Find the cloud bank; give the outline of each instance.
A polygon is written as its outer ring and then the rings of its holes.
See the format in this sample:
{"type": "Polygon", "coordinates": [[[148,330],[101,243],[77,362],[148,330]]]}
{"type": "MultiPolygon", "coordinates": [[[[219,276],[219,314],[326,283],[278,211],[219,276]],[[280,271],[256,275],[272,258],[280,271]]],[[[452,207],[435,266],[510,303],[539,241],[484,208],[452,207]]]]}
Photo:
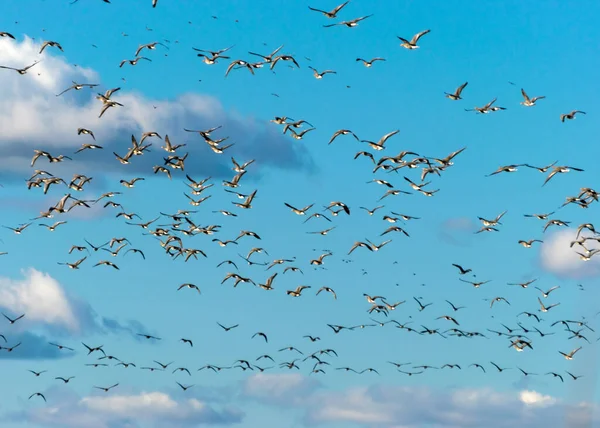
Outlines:
{"type": "Polygon", "coordinates": [[[282,135],[280,129],[268,123],[227,111],[216,98],[188,93],[171,100],[149,99],[124,87],[111,97],[124,106],[109,109],[102,118],[98,118],[102,103],[95,99],[96,93],[116,86],[89,88],[71,90],[60,96],[55,96],[75,82],[101,84],[100,76],[94,70],[68,64],[64,57],[53,56],[54,52],[48,49],[40,56],[38,43],[26,37],[22,42],[3,40],[0,55],[0,64],[20,68],[42,59],[24,76],[10,70],[1,70],[3,83],[0,87],[0,108],[3,113],[0,117],[0,164],[5,174],[22,176],[27,175],[34,148],[48,151],[54,156],[61,154],[71,156],[74,160],[51,165],[43,158],[35,167],[58,172],[126,172],[130,174],[152,174],[152,166],[164,164],[163,158],[170,154],[160,149],[163,142],[153,137],[151,152],[136,158],[124,169],[111,152],[123,155],[131,144],[132,133],[139,140],[142,132],[154,131],[163,136],[168,133],[173,144],[187,143],[181,154],[190,153],[189,157],[196,159],[185,168],[188,173],[215,176],[230,175],[230,154],[242,160],[255,159],[257,168],[268,167],[292,169],[313,168],[313,163],[305,148],[282,135]],[[208,129],[219,125],[223,127],[214,133],[214,138],[230,137],[224,144],[235,143],[223,156],[213,153],[199,135],[186,132],[182,128],[208,129]],[[97,141],[104,149],[73,154],[83,143],[95,143],[89,135],[76,135],[79,127],[93,130],[97,141]]]}

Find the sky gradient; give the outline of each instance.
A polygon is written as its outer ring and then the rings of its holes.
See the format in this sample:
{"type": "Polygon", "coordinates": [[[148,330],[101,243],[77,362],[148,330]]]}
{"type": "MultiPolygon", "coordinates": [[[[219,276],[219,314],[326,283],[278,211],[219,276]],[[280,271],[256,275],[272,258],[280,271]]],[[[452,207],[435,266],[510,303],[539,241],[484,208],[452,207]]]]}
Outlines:
{"type": "MultiPolygon", "coordinates": [[[[599,427],[597,376],[599,258],[580,260],[581,245],[570,246],[579,225],[595,222],[597,206],[560,205],[596,183],[598,80],[598,2],[527,2],[372,2],[352,0],[331,20],[307,7],[331,10],[338,4],[323,2],[193,2],[110,0],[50,1],[24,0],[3,4],[0,30],[16,37],[0,37],[0,65],[20,68],[41,60],[24,75],[0,69],[0,225],[15,228],[32,220],[68,193],[82,200],[95,200],[109,190],[121,195],[34,222],[19,235],[3,226],[0,235],[0,281],[0,311],[17,322],[0,321],[0,363],[3,375],[0,414],[2,427],[137,427],[237,425],[247,427],[491,427],[528,426],[599,427]],[[207,257],[172,259],[149,232],[116,216],[122,208],[102,206],[111,199],[139,217],[130,221],[169,229],[177,210],[198,210],[188,217],[200,228],[219,224],[216,234],[187,237],[174,228],[186,248],[202,249],[207,257]],[[411,188],[404,177],[421,184],[422,167],[373,172],[374,162],[355,153],[367,150],[377,159],[410,150],[404,161],[425,156],[431,164],[464,147],[445,170],[425,177],[431,198],[411,188]],[[69,182],[76,172],[93,178],[80,193],[59,183],[47,191],[26,186],[35,168],[47,171],[69,182]],[[280,53],[294,56],[299,68],[281,60],[272,68],[226,70],[232,60],[256,61],[282,45],[280,53]],[[152,171],[170,154],[162,149],[166,134],[185,159],[185,171],[170,169],[172,179],[152,171]],[[584,170],[558,174],[542,187],[547,174],[522,165],[517,172],[487,176],[502,166],[521,163],[541,167],[554,163],[584,170]],[[130,242],[115,258],[104,250],[69,253],[71,246],[99,245],[122,236],[130,242]],[[151,149],[124,166],[115,159],[150,130],[161,135],[144,139],[151,149]],[[316,128],[297,141],[271,120],[282,116],[310,122],[297,130],[316,128]],[[190,206],[187,175],[214,185],[193,198],[211,196],[198,207],[190,206]],[[220,126],[210,137],[234,144],[221,155],[212,151],[196,131],[220,126]],[[276,272],[272,291],[223,279],[231,271],[262,284],[276,272]],[[370,313],[365,293],[399,305],[387,314],[370,313]],[[206,65],[193,49],[217,50],[233,46],[215,65],[206,65]],[[221,185],[235,176],[231,156],[241,163],[252,160],[236,189],[221,185]],[[98,118],[102,104],[95,95],[119,87],[112,98],[121,104],[98,118]],[[233,367],[239,358],[266,370],[197,370],[206,365],[233,367]],[[30,167],[35,148],[74,159],[51,164],[43,157],[30,167]],[[292,260],[271,269],[242,260],[254,246],[267,251],[251,255],[255,263],[292,260]],[[161,42],[134,66],[119,62],[134,59],[139,45],[161,42]],[[258,190],[249,210],[231,204],[243,201],[223,189],[249,194],[258,190]],[[516,352],[507,333],[509,327],[534,347],[516,352]],[[492,219],[506,211],[495,231],[476,233],[483,226],[478,218],[492,219]],[[397,36],[407,39],[429,28],[414,50],[403,49],[397,36]],[[544,227],[547,221],[523,215],[548,213],[569,225],[544,227]],[[468,110],[494,100],[504,110],[481,114],[468,110]],[[376,141],[396,129],[381,152],[358,140],[376,141]],[[324,25],[373,14],[353,28],[324,25]],[[261,239],[246,236],[222,248],[214,239],[235,240],[242,231],[254,231],[261,239]],[[531,107],[522,106],[521,87],[531,96],[546,96],[531,107]],[[376,244],[393,240],[378,251],[352,246],[367,239],[376,244]],[[418,331],[437,328],[445,337],[402,330],[390,319],[418,331]],[[372,180],[384,180],[405,193],[380,199],[389,188],[372,180]],[[324,209],[336,200],[348,205],[351,215],[324,209]],[[56,96],[75,82],[99,85],[56,96]],[[458,102],[443,96],[468,81],[458,102]],[[87,351],[83,344],[100,347],[118,362],[87,351]],[[418,218],[391,224],[382,217],[402,214],[418,218]],[[300,208],[313,204],[304,217],[294,214],[284,203],[300,208]],[[572,335],[559,320],[588,322],[567,324],[590,342],[572,335]],[[450,336],[452,327],[486,337],[450,336]],[[322,354],[302,362],[310,353],[333,348],[338,356],[322,354]],[[574,110],[586,112],[562,123],[559,116],[574,110]],[[341,135],[328,145],[334,132],[348,128],[357,136],[341,135]],[[286,293],[300,285],[311,286],[296,298],[286,293]],[[368,68],[355,59],[385,57],[368,68]],[[336,71],[316,80],[310,68],[336,71]],[[49,46],[40,54],[42,41],[58,41],[63,50],[49,46]],[[87,258],[76,271],[60,264],[87,258]],[[104,147],[74,154],[86,142],[104,147]],[[143,176],[130,190],[119,182],[143,176]],[[561,303],[545,313],[540,312],[538,298],[546,305],[561,303]],[[409,236],[397,231],[380,236],[389,226],[400,226],[409,236]],[[172,363],[165,371],[141,369],[159,367],[155,362],[172,363]],[[40,225],[68,221],[51,232],[40,225]],[[330,251],[321,267],[309,262],[330,251]],[[582,347],[570,362],[560,355],[582,347]],[[543,240],[525,249],[518,240],[543,240]],[[95,138],[77,133],[78,127],[92,130],[95,138]],[[461,281],[491,281],[477,288],[461,281]],[[298,368],[279,367],[299,357],[298,368]],[[120,268],[93,265],[103,259],[120,268]],[[526,288],[507,284],[536,280],[526,288]],[[414,298],[431,305],[421,312],[414,298]],[[408,363],[400,373],[390,362],[408,363]],[[463,276],[453,264],[473,270],[463,276]],[[348,327],[336,334],[328,324],[348,327]],[[437,367],[418,374],[421,364],[437,367]],[[337,369],[375,370],[360,374],[337,369]],[[76,376],[67,384],[54,378],[76,376]],[[454,312],[446,300],[464,308],[454,312]],[[333,227],[326,236],[312,233],[333,227]],[[27,370],[48,370],[38,377],[27,370]],[[179,285],[197,284],[199,292],[179,285]],[[499,373],[490,362],[509,369],[499,373]],[[96,388],[118,385],[108,393],[96,388]],[[57,349],[49,341],[75,350],[57,349]],[[452,316],[460,325],[438,317],[452,316]],[[518,368],[540,375],[524,376],[518,368]],[[328,219],[306,217],[317,212],[328,219]],[[547,298],[540,292],[556,287],[547,298]],[[381,205],[371,217],[366,210],[381,205]]],[[[587,250],[600,247],[588,239],[587,250]]]]}

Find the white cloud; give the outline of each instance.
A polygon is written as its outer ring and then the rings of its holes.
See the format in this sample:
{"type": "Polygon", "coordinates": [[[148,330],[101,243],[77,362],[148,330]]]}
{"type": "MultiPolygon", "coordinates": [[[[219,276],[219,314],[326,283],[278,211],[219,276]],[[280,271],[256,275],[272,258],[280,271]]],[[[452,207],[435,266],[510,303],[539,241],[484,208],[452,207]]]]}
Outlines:
{"type": "Polygon", "coordinates": [[[264,404],[289,407],[292,394],[298,398],[291,403],[304,410],[304,423],[309,426],[322,423],[354,424],[363,427],[394,428],[416,428],[424,426],[439,428],[511,428],[515,426],[526,426],[530,428],[540,428],[550,426],[567,426],[571,428],[589,428],[600,421],[594,414],[598,409],[596,405],[584,402],[572,403],[532,390],[495,391],[491,388],[458,388],[446,390],[438,390],[424,386],[396,386],[380,385],[355,387],[339,391],[319,389],[306,390],[301,376],[276,378],[280,375],[273,374],[268,377],[251,377],[255,385],[244,390],[244,394],[264,404]],[[286,394],[287,401],[278,400],[275,395],[279,392],[286,394]],[[294,392],[295,384],[298,389],[294,392]]]}
{"type": "MultiPolygon", "coordinates": [[[[0,130],[0,154],[2,158],[0,165],[5,171],[20,172],[28,170],[34,148],[48,151],[55,156],[59,154],[70,155],[83,143],[92,141],[88,135],[76,135],[79,127],[92,129],[99,145],[105,148],[92,154],[83,152],[75,156],[74,161],[51,165],[54,171],[75,170],[85,161],[87,172],[104,172],[108,169],[121,170],[111,151],[122,153],[130,143],[130,135],[135,134],[139,138],[141,132],[155,131],[162,135],[168,134],[174,144],[188,142],[185,151],[203,153],[189,168],[219,174],[218,162],[229,163],[229,156],[214,155],[198,135],[183,132],[183,127],[202,129],[220,125],[224,126],[214,134],[218,137],[230,136],[228,142],[236,143],[228,153],[243,158],[255,158],[257,167],[267,165],[284,168],[313,166],[305,148],[282,136],[279,128],[264,122],[227,112],[218,100],[212,97],[187,93],[170,100],[153,100],[127,90],[125,86],[112,97],[124,106],[109,109],[102,118],[98,118],[102,103],[94,98],[96,93],[120,85],[115,83],[107,88],[103,85],[92,89],[72,90],[59,97],[55,96],[74,82],[102,84],[99,74],[94,71],[67,63],[64,57],[55,56],[51,48],[38,55],[40,44],[26,37],[21,43],[4,39],[0,45],[0,64],[22,68],[41,58],[40,63],[30,69],[25,76],[10,70],[0,70],[3,83],[0,87],[0,130]]],[[[157,149],[131,163],[130,170],[152,172],[151,166],[162,162],[162,151],[157,149]]],[[[43,158],[36,167],[50,168],[43,158]]]]}
{"type": "Polygon", "coordinates": [[[32,268],[22,271],[23,279],[15,280],[8,278],[0,277],[0,307],[18,316],[25,312],[24,324],[35,322],[61,327],[73,332],[78,332],[81,326],[74,307],[72,303],[59,283],[49,275],[32,268]]]}
{"type": "MultiPolygon", "coordinates": [[[[588,261],[582,261],[578,253],[585,254],[585,250],[580,246],[576,244],[571,247],[571,242],[576,240],[576,230],[571,228],[563,228],[548,235],[540,246],[540,260],[542,267],[558,276],[568,278],[582,278],[600,275],[600,257],[594,256],[588,261]]],[[[585,242],[586,249],[591,250],[600,247],[596,241],[589,240],[585,242]]],[[[589,232],[581,232],[585,236],[590,236],[589,232]]]]}
{"type": "Polygon", "coordinates": [[[79,399],[73,394],[60,395],[55,393],[47,395],[53,398],[53,403],[46,407],[30,409],[20,413],[11,415],[13,419],[21,418],[27,421],[48,426],[99,428],[129,427],[140,426],[140,421],[149,424],[143,426],[197,426],[201,424],[229,425],[240,422],[245,415],[237,409],[227,408],[218,410],[209,405],[194,398],[186,399],[179,399],[162,392],[142,392],[138,394],[119,394],[87,396],[79,399]]]}
{"type": "Polygon", "coordinates": [[[291,405],[297,405],[301,404],[302,400],[320,386],[319,382],[313,379],[310,379],[300,374],[296,373],[273,374],[267,373],[259,373],[248,377],[243,383],[242,388],[242,394],[246,397],[261,401],[291,405]]]}

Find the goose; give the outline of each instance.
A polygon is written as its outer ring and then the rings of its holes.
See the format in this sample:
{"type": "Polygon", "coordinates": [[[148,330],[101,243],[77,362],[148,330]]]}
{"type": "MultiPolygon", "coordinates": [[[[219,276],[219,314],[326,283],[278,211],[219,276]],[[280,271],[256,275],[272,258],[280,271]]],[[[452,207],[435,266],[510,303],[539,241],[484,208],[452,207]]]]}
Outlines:
{"type": "Polygon", "coordinates": [[[309,288],[311,288],[311,286],[300,285],[294,290],[288,290],[287,289],[286,294],[289,295],[293,297],[300,297],[303,290],[309,288]]]}
{"type": "Polygon", "coordinates": [[[141,177],[138,177],[134,178],[129,181],[123,180],[123,179],[119,181],[119,183],[128,188],[132,188],[134,187],[136,182],[145,180],[145,178],[141,177]]]}
{"type": "Polygon", "coordinates": [[[445,300],[451,307],[452,308],[454,312],[456,312],[461,309],[466,308],[463,306],[456,306],[451,302],[447,300],[445,300]]]}
{"type": "Polygon", "coordinates": [[[275,66],[280,60],[283,61],[289,61],[293,63],[297,68],[301,68],[300,67],[296,60],[293,56],[289,55],[279,55],[274,58],[270,64],[270,70],[273,70],[275,66]]]}
{"type": "MultiPolygon", "coordinates": [[[[465,109],[465,111],[476,111],[477,113],[486,114],[492,111],[492,105],[497,101],[497,98],[494,98],[494,99],[482,107],[475,107],[472,109],[465,109]]],[[[499,107],[497,108],[503,110],[505,108],[499,107]]]]}
{"type": "Polygon", "coordinates": [[[332,70],[325,70],[321,72],[318,72],[318,70],[310,66],[308,68],[312,70],[313,72],[314,77],[319,80],[323,78],[325,74],[337,74],[337,72],[332,70]]]}
{"type": "Polygon", "coordinates": [[[496,217],[495,219],[491,220],[490,220],[480,217],[477,218],[482,222],[484,226],[495,226],[503,223],[500,223],[500,219],[507,213],[507,210],[505,210],[496,217]]]}
{"type": "Polygon", "coordinates": [[[234,166],[233,170],[238,173],[245,173],[248,166],[255,162],[255,160],[253,159],[242,164],[240,165],[232,156],[231,160],[234,166]]]}
{"type": "Polygon", "coordinates": [[[564,371],[571,376],[573,380],[576,380],[582,377],[583,377],[583,375],[579,375],[579,376],[574,375],[567,371],[564,371]]]}
{"type": "Polygon", "coordinates": [[[404,234],[405,236],[410,237],[410,236],[403,228],[396,226],[392,226],[390,227],[380,234],[380,236],[383,236],[389,233],[394,232],[400,232],[404,234]]]}
{"type": "Polygon", "coordinates": [[[382,242],[381,244],[377,245],[371,242],[370,240],[366,239],[366,241],[370,244],[372,251],[378,251],[386,245],[393,241],[390,239],[382,242]]]}
{"type": "Polygon", "coordinates": [[[355,242],[349,251],[348,254],[349,255],[357,248],[362,247],[367,249],[372,252],[373,250],[372,246],[369,243],[358,241],[356,242],[355,242]]]}
{"type": "Polygon", "coordinates": [[[523,240],[519,240],[518,243],[524,247],[527,248],[531,248],[534,242],[544,243],[542,242],[544,241],[536,239],[532,239],[528,241],[523,240]]]}
{"type": "Polygon", "coordinates": [[[152,62],[152,60],[146,57],[142,56],[131,59],[126,59],[121,61],[119,67],[122,68],[124,64],[128,63],[129,64],[133,66],[137,65],[138,62],[143,59],[144,60],[151,62],[152,62]]]}
{"type": "Polygon", "coordinates": [[[546,307],[538,296],[538,301],[540,305],[541,311],[542,312],[547,312],[554,307],[555,307],[561,304],[559,303],[561,302],[547,306],[546,307]]]}
{"type": "Polygon", "coordinates": [[[79,265],[88,258],[86,256],[81,259],[80,259],[73,263],[66,263],[58,262],[59,265],[65,265],[69,267],[71,269],[79,269],[79,265]]]}
{"type": "Polygon", "coordinates": [[[13,231],[15,234],[20,235],[25,229],[29,227],[32,223],[28,223],[24,224],[19,226],[20,227],[14,228],[6,226],[2,226],[5,228],[13,231]]]}
{"type": "Polygon", "coordinates": [[[558,174],[567,173],[571,171],[583,172],[584,170],[580,168],[573,167],[567,166],[554,166],[544,182],[542,186],[545,186],[547,182],[551,180],[554,176],[558,174]]]}
{"type": "Polygon", "coordinates": [[[29,400],[30,399],[35,396],[40,396],[45,402],[47,401],[44,395],[43,394],[39,392],[36,392],[32,394],[29,396],[29,400]]]}
{"type": "Polygon", "coordinates": [[[27,74],[28,70],[40,62],[41,61],[36,61],[33,63],[23,68],[17,68],[6,66],[0,66],[0,69],[6,69],[13,70],[20,74],[20,75],[24,75],[27,74]]]}
{"type": "Polygon", "coordinates": [[[156,45],[160,45],[166,48],[167,49],[169,49],[168,46],[167,46],[160,42],[153,42],[151,43],[143,45],[140,45],[136,51],[134,56],[137,57],[138,57],[140,52],[144,49],[152,50],[156,49],[156,45]]]}
{"type": "Polygon", "coordinates": [[[569,221],[564,221],[557,219],[550,219],[546,224],[543,230],[544,233],[546,231],[548,227],[553,226],[567,227],[570,223],[569,221]]]}
{"type": "Polygon", "coordinates": [[[88,144],[86,143],[81,145],[83,146],[73,153],[77,154],[85,150],[103,149],[103,147],[95,144],[88,144]]]}
{"type": "Polygon", "coordinates": [[[79,91],[85,87],[92,88],[100,85],[96,84],[90,84],[86,83],[82,84],[72,81],[73,85],[67,88],[60,93],[56,95],[58,97],[71,90],[75,90],[79,91]]]}
{"type": "Polygon", "coordinates": [[[461,266],[457,264],[453,264],[451,265],[455,267],[459,270],[459,273],[460,275],[464,275],[470,272],[472,272],[472,269],[470,268],[466,269],[461,266]]]}
{"type": "Polygon", "coordinates": [[[9,323],[9,324],[13,325],[14,324],[21,319],[24,318],[25,314],[23,314],[15,318],[11,318],[6,315],[7,314],[2,313],[2,314],[6,319],[9,323]]]}
{"type": "Polygon", "coordinates": [[[231,62],[228,67],[225,74],[226,78],[230,72],[235,66],[239,66],[247,68],[254,76],[254,69],[250,64],[249,62],[239,59],[231,62]]]}
{"type": "Polygon", "coordinates": [[[457,100],[461,100],[461,94],[464,89],[468,84],[468,82],[465,82],[465,83],[459,86],[454,93],[445,93],[445,96],[450,99],[455,101],[457,100]]]}
{"type": "Polygon", "coordinates": [[[423,35],[428,34],[431,30],[427,29],[414,35],[410,41],[399,36],[396,36],[403,42],[399,45],[405,48],[410,50],[419,48],[418,44],[417,46],[418,41],[423,35]]]}
{"type": "Polygon", "coordinates": [[[7,38],[14,40],[16,40],[14,36],[10,33],[2,31],[0,31],[0,37],[7,38]]]}
{"type": "Polygon", "coordinates": [[[336,228],[336,226],[323,230],[314,232],[307,232],[307,234],[318,234],[322,236],[326,236],[329,232],[336,228]]]}
{"type": "Polygon", "coordinates": [[[522,90],[521,88],[521,93],[524,99],[525,100],[519,104],[526,106],[527,107],[531,107],[535,105],[536,101],[540,100],[545,98],[545,96],[538,96],[531,98],[527,95],[523,88],[522,90]]]}
{"type": "Polygon", "coordinates": [[[586,114],[585,112],[577,110],[574,110],[570,112],[565,114],[561,114],[560,117],[561,122],[565,122],[565,120],[572,120],[576,118],[577,117],[575,117],[577,113],[582,114],[586,114]]]}
{"type": "Polygon", "coordinates": [[[394,135],[395,135],[400,132],[399,130],[395,130],[386,134],[377,142],[370,141],[366,140],[361,140],[361,142],[365,142],[367,143],[375,150],[381,151],[385,148],[384,145],[387,140],[394,135]]]}
{"type": "Polygon", "coordinates": [[[509,303],[508,300],[503,297],[495,297],[489,300],[491,301],[490,305],[490,308],[492,308],[494,303],[498,302],[503,301],[509,305],[510,305],[510,301],[509,303]]]}
{"type": "Polygon", "coordinates": [[[332,18],[336,18],[341,9],[345,7],[349,2],[349,0],[348,0],[343,3],[337,6],[332,10],[330,11],[326,11],[314,8],[310,6],[308,6],[309,9],[313,11],[318,12],[322,14],[326,17],[332,19],[332,18]]]}
{"type": "Polygon", "coordinates": [[[351,130],[345,129],[340,129],[333,134],[328,143],[329,144],[331,144],[335,139],[341,135],[352,135],[358,142],[359,140],[359,139],[351,130]]]}
{"type": "Polygon", "coordinates": [[[284,45],[282,45],[280,46],[268,55],[265,56],[257,53],[249,52],[248,53],[252,55],[261,57],[264,61],[264,63],[271,63],[273,59],[274,56],[282,49],[284,45]]]}
{"type": "Polygon", "coordinates": [[[459,278],[459,281],[471,284],[474,288],[478,288],[482,285],[484,285],[490,282],[491,282],[491,280],[481,281],[476,282],[472,281],[464,280],[461,278],[459,278]]]}
{"type": "Polygon", "coordinates": [[[77,135],[82,135],[80,134],[89,135],[95,140],[96,140],[94,135],[92,131],[88,129],[84,128],[78,128],[77,133],[77,135]]]}
{"type": "Polygon", "coordinates": [[[298,215],[305,215],[308,210],[314,206],[314,203],[312,203],[309,205],[308,205],[301,209],[296,208],[289,204],[285,202],[284,201],[284,205],[292,210],[292,212],[293,212],[298,215]]]}
{"type": "Polygon", "coordinates": [[[545,374],[547,375],[551,375],[555,378],[557,378],[561,380],[561,382],[564,382],[564,380],[562,376],[561,375],[554,372],[549,372],[545,374]]]}
{"type": "Polygon", "coordinates": [[[316,129],[317,128],[308,128],[299,133],[297,133],[292,129],[290,129],[291,135],[294,139],[299,140],[301,140],[305,134],[316,129]]]}
{"type": "Polygon", "coordinates": [[[366,151],[359,151],[361,152],[357,152],[354,157],[355,161],[359,156],[364,156],[369,158],[373,161],[374,165],[376,163],[374,158],[372,154],[366,151]]]}
{"type": "Polygon", "coordinates": [[[308,221],[312,218],[322,218],[330,222],[332,221],[329,218],[323,214],[319,213],[314,213],[307,217],[307,218],[303,223],[309,222],[308,221]]]}
{"type": "Polygon", "coordinates": [[[361,61],[365,67],[369,68],[372,67],[373,63],[377,61],[386,61],[385,58],[377,57],[376,57],[372,59],[367,61],[367,60],[361,58],[357,58],[356,61],[361,61]]]}
{"type": "Polygon", "coordinates": [[[419,311],[421,312],[427,308],[425,307],[427,307],[433,304],[433,303],[422,304],[420,300],[415,297],[412,298],[417,302],[417,303],[419,306],[419,311]]]}
{"type": "Polygon", "coordinates": [[[524,166],[526,166],[523,164],[515,164],[517,165],[512,165],[502,166],[500,167],[495,171],[490,174],[486,175],[486,177],[489,177],[503,172],[510,173],[517,172],[519,167],[524,166]]]}
{"type": "Polygon", "coordinates": [[[381,205],[376,207],[371,210],[367,208],[363,207],[359,207],[359,208],[364,210],[367,211],[368,215],[372,216],[376,211],[384,207],[385,206],[381,205]]]}
{"type": "Polygon", "coordinates": [[[57,227],[63,224],[65,224],[68,222],[64,221],[57,221],[53,225],[41,224],[37,225],[39,226],[43,226],[47,228],[50,232],[54,232],[57,227]]]}
{"type": "Polygon", "coordinates": [[[461,325],[452,317],[447,315],[444,315],[439,317],[435,318],[437,319],[445,319],[445,320],[453,322],[456,325],[461,325]]]}
{"type": "Polygon", "coordinates": [[[107,387],[92,386],[94,387],[92,388],[103,390],[104,392],[108,392],[109,390],[114,388],[118,386],[120,384],[118,383],[115,384],[111,386],[107,387]]]}
{"type": "Polygon", "coordinates": [[[265,290],[273,290],[273,289],[272,285],[273,281],[277,275],[277,272],[270,277],[268,278],[267,279],[264,284],[258,284],[260,288],[261,288],[265,290]]]}
{"type": "Polygon", "coordinates": [[[365,16],[353,19],[348,21],[344,21],[332,24],[324,25],[322,26],[326,28],[341,25],[339,26],[343,25],[349,28],[352,28],[358,26],[358,23],[374,15],[370,14],[365,16]]]}
{"type": "Polygon", "coordinates": [[[120,270],[118,266],[115,264],[109,261],[104,260],[95,264],[93,267],[100,266],[102,265],[109,266],[115,269],[116,270],[120,270]]]}
{"type": "Polygon", "coordinates": [[[551,213],[543,214],[524,214],[524,217],[535,218],[542,220],[547,220],[550,216],[554,214],[554,212],[549,212],[551,213]]]}
{"type": "Polygon", "coordinates": [[[263,337],[262,338],[266,341],[264,342],[268,343],[268,338],[266,334],[262,332],[257,332],[251,337],[253,338],[257,336],[263,337]]]}
{"type": "Polygon", "coordinates": [[[523,165],[525,166],[534,169],[538,170],[541,173],[545,173],[558,162],[556,161],[553,162],[553,163],[543,167],[538,167],[527,164],[523,165]]]}
{"type": "Polygon", "coordinates": [[[67,382],[68,384],[71,379],[75,378],[75,376],[72,376],[67,378],[61,377],[55,377],[56,380],[61,380],[66,384],[67,382]]]}
{"type": "Polygon", "coordinates": [[[582,347],[578,347],[570,352],[568,354],[561,351],[557,351],[562,355],[563,355],[566,360],[572,360],[574,356],[582,347]]]}
{"type": "Polygon", "coordinates": [[[176,382],[177,386],[178,384],[179,386],[184,392],[193,387],[195,385],[193,384],[185,386],[178,382],[176,382]]]}

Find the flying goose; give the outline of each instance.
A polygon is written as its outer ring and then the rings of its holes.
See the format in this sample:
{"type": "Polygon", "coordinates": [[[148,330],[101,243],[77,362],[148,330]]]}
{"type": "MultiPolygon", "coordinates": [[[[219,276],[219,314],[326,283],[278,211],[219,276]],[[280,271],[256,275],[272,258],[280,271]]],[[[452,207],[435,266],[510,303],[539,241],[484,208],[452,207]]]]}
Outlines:
{"type": "Polygon", "coordinates": [[[527,95],[523,88],[522,90],[521,88],[521,93],[524,99],[525,100],[519,104],[521,104],[527,107],[531,107],[535,105],[536,101],[540,100],[545,98],[545,96],[538,96],[531,98],[527,95]]]}
{"type": "Polygon", "coordinates": [[[325,70],[321,72],[318,72],[318,70],[310,66],[308,68],[312,70],[313,72],[314,77],[317,79],[322,79],[324,75],[329,74],[337,74],[337,72],[332,70],[325,70]]]}
{"type": "Polygon", "coordinates": [[[527,248],[531,248],[534,242],[544,243],[542,242],[544,241],[536,239],[532,239],[528,241],[523,240],[519,240],[518,243],[524,247],[527,248]]]}
{"type": "Polygon", "coordinates": [[[168,46],[167,46],[160,42],[154,42],[152,43],[147,44],[143,45],[140,45],[136,51],[135,55],[133,56],[138,57],[140,52],[144,49],[152,50],[156,49],[156,45],[160,45],[168,49],[169,49],[168,46]]]}
{"type": "Polygon", "coordinates": [[[562,173],[566,173],[572,171],[583,172],[584,170],[583,169],[567,166],[554,166],[544,182],[542,186],[543,186],[549,181],[557,174],[562,173]]]}
{"type": "Polygon", "coordinates": [[[561,114],[560,117],[561,122],[565,122],[566,118],[568,120],[574,120],[577,113],[582,114],[586,114],[585,112],[577,110],[574,110],[570,112],[565,114],[561,114]]]}
{"type": "Polygon", "coordinates": [[[278,61],[291,61],[297,68],[301,68],[300,67],[296,60],[293,56],[289,55],[279,55],[274,58],[270,64],[270,70],[273,70],[278,61]]]}
{"type": "Polygon", "coordinates": [[[454,93],[445,93],[445,96],[450,99],[453,100],[458,100],[462,99],[461,96],[461,94],[464,89],[468,84],[468,82],[465,82],[465,83],[458,87],[454,93]]]}
{"type": "Polygon", "coordinates": [[[399,130],[395,130],[386,134],[377,142],[370,141],[366,140],[361,140],[361,142],[365,142],[369,144],[374,150],[382,150],[385,148],[384,145],[387,140],[394,135],[395,135],[400,132],[399,130]]]}
{"type": "Polygon", "coordinates": [[[319,12],[325,16],[326,17],[332,19],[332,18],[336,18],[341,9],[345,7],[349,2],[349,0],[348,0],[343,3],[337,6],[332,10],[330,11],[326,11],[314,8],[310,6],[308,6],[309,9],[313,11],[319,12]]]}
{"type": "Polygon", "coordinates": [[[414,35],[413,37],[410,41],[399,36],[397,36],[402,42],[400,46],[410,50],[420,48],[417,44],[418,40],[424,35],[430,32],[432,30],[428,29],[414,35]]]}
{"type": "Polygon", "coordinates": [[[561,302],[547,306],[546,307],[538,296],[538,301],[540,305],[541,311],[542,312],[547,312],[552,308],[557,306],[561,304],[559,303],[561,302]]]}
{"type": "Polygon", "coordinates": [[[32,394],[29,396],[29,400],[30,399],[35,396],[40,396],[45,402],[47,401],[44,395],[43,394],[39,392],[36,392],[32,394]]]}
{"type": "Polygon", "coordinates": [[[284,45],[282,45],[266,56],[256,53],[251,52],[247,52],[252,55],[261,57],[264,61],[266,63],[271,63],[272,61],[274,56],[282,49],[284,45]]]}
{"type": "Polygon", "coordinates": [[[374,15],[370,14],[365,16],[353,19],[348,21],[344,21],[332,24],[324,25],[322,26],[326,28],[340,25],[344,25],[349,28],[352,28],[358,26],[358,23],[374,15]]]}
{"type": "Polygon", "coordinates": [[[0,31],[0,37],[7,38],[14,40],[16,40],[14,36],[10,33],[2,31],[0,31]]]}
{"type": "Polygon", "coordinates": [[[231,62],[228,67],[225,74],[225,77],[227,77],[231,70],[236,66],[244,67],[248,69],[253,75],[255,74],[254,69],[250,64],[249,62],[239,59],[231,62]]]}
{"type": "Polygon", "coordinates": [[[6,69],[13,70],[20,74],[21,75],[25,75],[30,68],[31,68],[40,62],[41,61],[35,61],[34,63],[30,65],[23,68],[17,68],[6,66],[0,66],[0,69],[6,69]]]}
{"type": "Polygon", "coordinates": [[[572,360],[574,356],[582,347],[581,346],[577,348],[568,353],[568,354],[561,351],[558,351],[560,354],[564,356],[566,360],[572,360]]]}
{"type": "Polygon", "coordinates": [[[360,61],[363,62],[364,66],[368,68],[372,67],[372,64],[377,61],[386,61],[385,58],[377,57],[376,57],[372,59],[367,61],[367,60],[361,58],[357,58],[356,61],[360,61]]]}
{"type": "Polygon", "coordinates": [[[121,61],[119,67],[122,68],[124,64],[128,63],[133,66],[137,65],[138,61],[143,59],[144,60],[151,62],[152,62],[152,60],[146,57],[142,56],[131,59],[126,59],[121,61]]]}

